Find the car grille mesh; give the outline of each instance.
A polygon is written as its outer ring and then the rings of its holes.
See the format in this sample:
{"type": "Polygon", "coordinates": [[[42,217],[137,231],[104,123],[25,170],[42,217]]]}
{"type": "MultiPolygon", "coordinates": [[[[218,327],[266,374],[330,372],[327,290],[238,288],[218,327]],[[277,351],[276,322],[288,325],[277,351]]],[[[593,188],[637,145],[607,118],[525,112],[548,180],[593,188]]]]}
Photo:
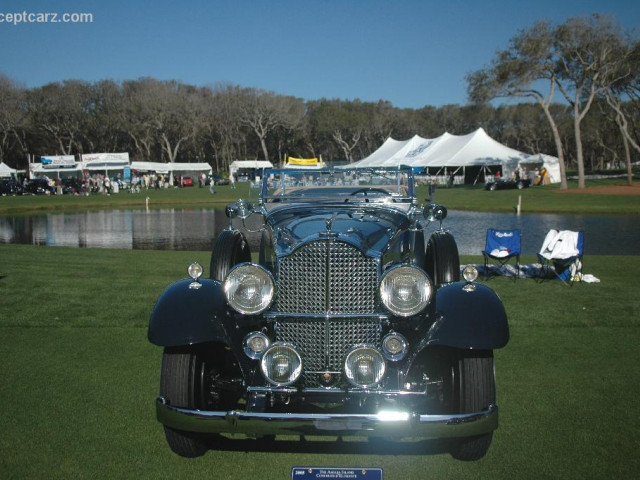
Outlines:
{"type": "Polygon", "coordinates": [[[378,283],[378,264],[376,259],[365,257],[357,248],[345,243],[330,239],[312,242],[298,249],[290,255],[280,259],[277,276],[278,292],[276,307],[279,312],[315,314],[319,313],[338,314],[369,314],[375,312],[376,294],[378,283]]]}
{"type": "Polygon", "coordinates": [[[381,328],[378,318],[320,319],[290,319],[278,320],[275,328],[276,340],[293,344],[303,359],[304,377],[304,385],[308,387],[320,386],[320,372],[334,372],[334,383],[340,383],[342,377],[343,363],[347,352],[352,346],[360,344],[379,345],[381,328]]]}

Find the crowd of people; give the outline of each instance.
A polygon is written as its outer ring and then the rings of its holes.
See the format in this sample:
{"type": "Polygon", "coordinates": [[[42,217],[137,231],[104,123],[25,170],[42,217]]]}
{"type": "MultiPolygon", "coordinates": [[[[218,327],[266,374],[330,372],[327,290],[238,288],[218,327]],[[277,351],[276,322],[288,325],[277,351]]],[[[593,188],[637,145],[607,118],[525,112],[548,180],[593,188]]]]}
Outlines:
{"type": "Polygon", "coordinates": [[[197,182],[192,181],[194,177],[182,175],[174,175],[172,179],[169,174],[150,172],[132,172],[131,178],[125,180],[120,173],[111,176],[101,173],[95,173],[81,177],[54,178],[46,175],[30,178],[25,176],[9,179],[15,188],[10,192],[14,194],[67,194],[80,195],[103,194],[108,195],[126,190],[132,193],[138,193],[142,190],[189,186],[196,185],[203,187],[209,184],[209,177],[204,173],[197,176],[197,182]]]}

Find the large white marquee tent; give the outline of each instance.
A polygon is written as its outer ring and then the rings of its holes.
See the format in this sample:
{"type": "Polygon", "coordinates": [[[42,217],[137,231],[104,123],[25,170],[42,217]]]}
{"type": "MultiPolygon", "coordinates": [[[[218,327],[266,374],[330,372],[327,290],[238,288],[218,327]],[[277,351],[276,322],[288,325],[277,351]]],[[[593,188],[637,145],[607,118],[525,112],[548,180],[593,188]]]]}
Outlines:
{"type": "Polygon", "coordinates": [[[464,171],[469,167],[474,167],[469,171],[480,172],[484,175],[492,175],[500,170],[504,177],[509,176],[525,164],[529,169],[533,165],[546,168],[551,182],[560,182],[560,172],[558,158],[546,155],[530,155],[508,147],[491,138],[483,129],[480,128],[466,135],[453,135],[446,132],[437,138],[427,139],[417,135],[407,140],[401,141],[390,138],[371,155],[349,166],[354,168],[375,167],[390,167],[404,165],[416,168],[428,168],[430,173],[437,175],[455,175],[468,177],[469,172],[464,171]]]}

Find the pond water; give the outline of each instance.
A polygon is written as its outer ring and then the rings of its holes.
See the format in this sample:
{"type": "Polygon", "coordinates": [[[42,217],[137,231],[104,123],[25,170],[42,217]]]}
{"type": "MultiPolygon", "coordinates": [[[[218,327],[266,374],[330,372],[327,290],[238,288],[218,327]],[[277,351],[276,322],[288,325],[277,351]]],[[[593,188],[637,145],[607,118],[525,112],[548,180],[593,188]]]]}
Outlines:
{"type": "MultiPolygon", "coordinates": [[[[0,216],[0,243],[5,243],[76,247],[204,251],[210,250],[213,240],[229,223],[223,208],[196,208],[188,209],[115,210],[74,213],[55,213],[21,216],[0,216]]],[[[553,228],[557,230],[583,230],[585,234],[585,253],[593,255],[640,255],[640,216],[616,216],[533,214],[505,214],[450,211],[443,225],[455,236],[461,254],[480,254],[485,242],[486,229],[490,227],[501,229],[519,228],[522,232],[523,254],[537,253],[547,232],[553,228]]],[[[249,241],[254,250],[259,246],[259,234],[247,234],[249,241]]],[[[427,231],[433,231],[438,226],[432,224],[427,231]]],[[[261,217],[255,216],[256,222],[261,217]]]]}

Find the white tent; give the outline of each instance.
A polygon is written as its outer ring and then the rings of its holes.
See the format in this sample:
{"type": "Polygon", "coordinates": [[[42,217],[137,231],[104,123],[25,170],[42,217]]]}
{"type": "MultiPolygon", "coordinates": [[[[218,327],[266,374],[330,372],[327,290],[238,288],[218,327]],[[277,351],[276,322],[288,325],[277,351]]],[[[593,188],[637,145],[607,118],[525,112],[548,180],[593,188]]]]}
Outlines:
{"type": "Polygon", "coordinates": [[[162,174],[166,174],[170,172],[171,168],[171,163],[158,162],[136,161],[132,161],[130,165],[130,169],[137,171],[149,172],[149,171],[158,173],[162,174]]]}
{"type": "Polygon", "coordinates": [[[212,174],[212,168],[209,164],[204,162],[194,163],[182,163],[176,162],[170,164],[173,172],[203,172],[207,174],[207,175],[212,174]]]}
{"type": "Polygon", "coordinates": [[[249,169],[253,170],[262,169],[273,168],[273,164],[271,162],[263,160],[237,160],[232,162],[229,168],[230,172],[230,176],[233,177],[238,170],[245,169],[249,169]]]}
{"type": "Polygon", "coordinates": [[[164,174],[172,172],[203,172],[207,174],[211,174],[213,168],[207,163],[182,163],[176,162],[172,163],[158,162],[132,161],[130,167],[132,170],[143,171],[151,171],[164,174]]]}
{"type": "MultiPolygon", "coordinates": [[[[517,169],[521,161],[530,159],[532,156],[501,144],[489,136],[480,128],[470,134],[458,136],[447,133],[432,139],[427,139],[417,135],[405,141],[400,141],[390,138],[385,141],[383,145],[369,156],[349,166],[357,168],[407,165],[405,166],[435,169],[440,174],[458,173],[468,167],[479,167],[491,173],[496,173],[499,167],[502,171],[503,176],[509,176],[517,169]]],[[[548,167],[549,173],[553,181],[559,181],[559,167],[556,174],[555,169],[548,167]]],[[[544,156],[546,166],[554,157],[544,156]]]]}
{"type": "Polygon", "coordinates": [[[122,170],[130,164],[128,151],[123,153],[107,153],[85,154],[81,154],[82,164],[82,170],[97,171],[122,170]]]}
{"type": "Polygon", "coordinates": [[[30,163],[29,166],[31,179],[43,176],[60,178],[61,174],[65,174],[67,176],[82,177],[82,163],[76,163],[65,166],[51,167],[38,163],[30,163]]]}
{"type": "Polygon", "coordinates": [[[17,170],[10,167],[5,163],[4,162],[0,162],[0,177],[11,177],[15,175],[18,171],[17,170]]]}

